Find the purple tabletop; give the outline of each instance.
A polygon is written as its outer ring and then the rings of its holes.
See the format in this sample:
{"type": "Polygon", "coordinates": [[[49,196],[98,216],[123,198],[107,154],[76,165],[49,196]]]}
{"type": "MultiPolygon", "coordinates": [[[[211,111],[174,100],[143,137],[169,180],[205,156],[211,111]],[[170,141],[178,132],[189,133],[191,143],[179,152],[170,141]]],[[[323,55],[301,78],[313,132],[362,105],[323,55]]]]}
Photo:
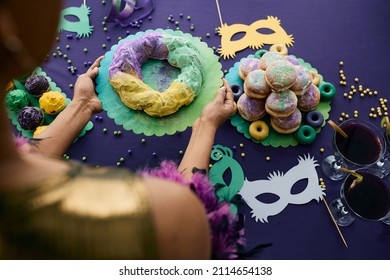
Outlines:
{"type": "MultiPolygon", "coordinates": [[[[295,43],[288,52],[303,59],[317,69],[324,79],[336,86],[337,94],[331,104],[330,119],[337,122],[343,112],[352,116],[355,110],[359,110],[359,119],[369,120],[379,126],[380,118],[369,118],[370,109],[378,107],[380,97],[389,98],[388,91],[390,52],[385,49],[390,43],[388,28],[390,24],[390,5],[386,0],[368,1],[323,1],[253,0],[231,1],[221,0],[220,5],[223,21],[230,25],[240,23],[247,25],[271,15],[280,18],[282,26],[288,34],[293,34],[295,43]],[[377,96],[361,98],[357,95],[350,101],[342,95],[350,89],[339,85],[340,60],[344,62],[343,69],[350,85],[357,76],[361,85],[378,92],[377,96]]],[[[289,205],[278,215],[269,217],[268,223],[256,222],[251,216],[249,207],[244,203],[239,209],[245,216],[245,236],[248,250],[259,244],[272,243],[267,247],[249,258],[258,259],[390,259],[390,227],[379,222],[370,222],[358,219],[350,226],[341,228],[349,247],[345,247],[323,203],[312,201],[303,205],[289,205]]],[[[188,1],[158,0],[150,18],[146,17],[139,27],[122,27],[114,23],[101,24],[111,10],[111,1],[89,1],[85,3],[91,7],[90,22],[95,27],[90,37],[76,38],[75,33],[64,31],[60,32],[48,59],[41,67],[70,99],[73,93],[71,85],[75,83],[77,76],[85,71],[87,64],[106,52],[118,42],[118,37],[124,38],[139,31],[161,28],[176,29],[175,23],[167,20],[171,16],[178,21],[181,31],[202,37],[209,47],[218,47],[221,38],[213,32],[220,23],[215,1],[211,0],[188,1]],[[59,49],[67,55],[67,59],[51,56],[59,49]],[[72,74],[68,69],[69,65],[76,67],[78,72],[72,74]]],[[[136,134],[117,125],[104,111],[93,118],[94,128],[72,145],[67,152],[71,159],[78,160],[94,166],[116,166],[122,157],[121,168],[135,169],[157,166],[161,160],[167,159],[179,162],[181,158],[179,151],[185,149],[192,129],[161,137],[136,134]],[[114,131],[121,131],[121,135],[114,135],[114,131]]],[[[234,159],[241,165],[248,180],[252,181],[266,178],[269,173],[277,170],[285,172],[297,164],[297,157],[310,153],[320,163],[327,155],[332,154],[332,127],[324,126],[313,144],[283,148],[262,145],[246,138],[227,121],[218,132],[214,143],[233,148],[234,159]]],[[[321,168],[317,167],[318,176],[324,179],[326,186],[326,197],[328,202],[338,197],[341,183],[331,181],[323,175],[321,168]]],[[[228,70],[242,58],[255,53],[252,48],[238,52],[234,59],[219,59],[223,70],[228,70]]],[[[66,0],[63,7],[80,7],[82,0],[66,0]]]]}

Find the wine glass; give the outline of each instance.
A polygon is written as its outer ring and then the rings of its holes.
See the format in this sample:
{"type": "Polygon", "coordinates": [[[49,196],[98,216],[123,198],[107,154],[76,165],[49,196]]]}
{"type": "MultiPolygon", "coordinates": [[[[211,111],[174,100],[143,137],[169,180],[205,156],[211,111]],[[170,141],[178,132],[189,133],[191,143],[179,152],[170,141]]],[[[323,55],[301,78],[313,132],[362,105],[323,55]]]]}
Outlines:
{"type": "Polygon", "coordinates": [[[335,181],[340,180],[346,177],[346,173],[341,171],[340,168],[343,167],[349,169],[357,169],[373,165],[382,173],[382,177],[388,174],[390,170],[389,165],[385,163],[386,141],[382,132],[372,123],[355,119],[350,119],[341,123],[339,126],[348,136],[344,137],[335,130],[333,135],[332,144],[334,151],[334,155],[329,156],[324,159],[321,165],[323,173],[330,179],[335,181]]]}
{"type": "Polygon", "coordinates": [[[329,204],[329,207],[338,225],[343,226],[347,226],[353,223],[357,217],[370,221],[381,221],[390,225],[390,183],[388,178],[384,179],[381,175],[381,172],[377,168],[369,167],[354,171],[362,177],[361,181],[353,174],[349,174],[345,179],[340,189],[340,198],[336,199],[329,204]]]}

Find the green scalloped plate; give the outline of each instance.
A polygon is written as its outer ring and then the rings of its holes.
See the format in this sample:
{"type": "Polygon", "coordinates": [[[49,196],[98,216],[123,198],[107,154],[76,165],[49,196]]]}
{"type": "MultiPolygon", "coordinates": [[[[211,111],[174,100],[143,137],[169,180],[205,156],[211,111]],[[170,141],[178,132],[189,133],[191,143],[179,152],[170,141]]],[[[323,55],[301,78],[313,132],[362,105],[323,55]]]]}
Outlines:
{"type": "MultiPolygon", "coordinates": [[[[33,131],[24,130],[20,126],[17,120],[18,112],[8,110],[8,116],[11,120],[13,124],[22,135],[27,138],[33,138],[33,131]]],[[[45,76],[49,82],[51,92],[52,91],[57,91],[61,93],[66,99],[66,105],[68,105],[71,101],[62,91],[42,69],[39,67],[35,69],[35,74],[45,76]]],[[[20,89],[27,92],[24,86],[24,82],[27,77],[22,78],[13,80],[16,89],[20,89]]],[[[40,107],[39,103],[39,99],[32,96],[28,93],[28,106],[40,107]]],[[[86,132],[93,128],[93,124],[90,120],[75,140],[76,142],[79,137],[85,136],[86,132]]],[[[43,125],[49,125],[56,117],[56,115],[50,115],[44,113],[44,121],[43,125]]]]}
{"type": "MultiPolygon", "coordinates": [[[[236,127],[237,131],[243,134],[246,138],[250,139],[256,143],[260,143],[265,146],[279,147],[283,147],[296,146],[299,144],[296,138],[294,133],[285,135],[279,133],[272,129],[270,125],[270,119],[268,115],[262,119],[268,124],[269,128],[269,136],[265,139],[261,140],[257,140],[251,137],[249,131],[249,127],[251,123],[245,120],[237,113],[229,119],[233,126],[236,127]]],[[[235,83],[239,84],[243,87],[243,80],[239,76],[238,72],[241,61],[246,58],[242,58],[240,61],[235,63],[229,70],[225,77],[229,84],[235,83]]],[[[323,114],[325,120],[329,119],[329,113],[331,109],[330,101],[321,101],[316,109],[323,114]]],[[[306,62],[302,59],[291,55],[293,57],[297,59],[301,65],[305,67],[314,72],[318,73],[317,69],[313,68],[310,64],[306,62]]],[[[322,75],[319,74],[320,80],[319,87],[324,81],[322,75]]],[[[321,128],[316,130],[317,134],[321,132],[321,128]]],[[[254,55],[250,55],[247,57],[254,57],[254,55]]],[[[321,125],[324,126],[325,122],[321,125]]]]}
{"type": "MultiPolygon", "coordinates": [[[[178,31],[158,29],[156,30],[149,30],[130,35],[115,45],[106,53],[99,69],[99,73],[96,79],[98,96],[102,102],[103,108],[107,112],[108,116],[114,120],[117,125],[121,125],[124,129],[148,136],[158,136],[171,135],[185,130],[192,125],[202,112],[204,106],[214,99],[217,90],[222,84],[223,71],[221,71],[222,65],[218,62],[219,58],[214,53],[212,49],[207,46],[207,44],[194,37],[190,34],[178,31]],[[110,84],[108,76],[108,70],[115,50],[121,42],[137,38],[148,32],[162,32],[177,36],[181,36],[191,41],[200,53],[202,60],[205,64],[205,79],[200,92],[196,98],[188,106],[180,108],[177,112],[171,115],[159,118],[152,117],[142,111],[136,110],[132,110],[123,104],[115,90],[110,84]]],[[[153,88],[160,91],[164,90],[164,86],[169,86],[170,82],[177,77],[179,71],[171,66],[165,61],[154,60],[150,59],[142,67],[142,73],[144,78],[144,82],[153,88]],[[169,80],[162,85],[155,82],[162,71],[165,79],[169,80]]]]}

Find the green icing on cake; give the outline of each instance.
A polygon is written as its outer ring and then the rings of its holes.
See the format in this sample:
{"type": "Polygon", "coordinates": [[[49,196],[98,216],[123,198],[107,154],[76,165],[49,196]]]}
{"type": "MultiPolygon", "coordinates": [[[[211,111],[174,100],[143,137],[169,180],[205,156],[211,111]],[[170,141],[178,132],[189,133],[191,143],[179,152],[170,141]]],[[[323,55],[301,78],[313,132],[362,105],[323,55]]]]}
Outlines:
{"type": "Polygon", "coordinates": [[[187,39],[181,37],[164,34],[163,37],[169,51],[167,60],[171,65],[181,69],[181,73],[178,76],[176,80],[190,87],[194,92],[196,96],[199,93],[202,86],[204,66],[200,58],[200,54],[197,49],[193,48],[187,39]]]}

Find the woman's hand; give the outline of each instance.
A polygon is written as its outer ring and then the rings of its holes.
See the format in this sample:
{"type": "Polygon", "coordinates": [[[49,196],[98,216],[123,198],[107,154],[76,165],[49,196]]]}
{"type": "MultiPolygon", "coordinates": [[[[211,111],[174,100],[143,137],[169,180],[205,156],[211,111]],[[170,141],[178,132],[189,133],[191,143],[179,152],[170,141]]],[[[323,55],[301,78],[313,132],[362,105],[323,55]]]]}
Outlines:
{"type": "Polygon", "coordinates": [[[226,79],[223,79],[223,85],[217,92],[215,99],[210,103],[206,105],[201,114],[199,121],[203,122],[216,128],[220,126],[229,118],[235,113],[235,109],[234,98],[232,91],[226,79]]]}
{"type": "Polygon", "coordinates": [[[90,110],[92,115],[98,113],[102,111],[102,105],[100,100],[99,100],[95,91],[95,87],[94,80],[98,74],[100,63],[104,56],[100,56],[91,66],[87,71],[87,72],[79,76],[75,84],[74,95],[72,101],[80,102],[84,105],[90,110]]]}

